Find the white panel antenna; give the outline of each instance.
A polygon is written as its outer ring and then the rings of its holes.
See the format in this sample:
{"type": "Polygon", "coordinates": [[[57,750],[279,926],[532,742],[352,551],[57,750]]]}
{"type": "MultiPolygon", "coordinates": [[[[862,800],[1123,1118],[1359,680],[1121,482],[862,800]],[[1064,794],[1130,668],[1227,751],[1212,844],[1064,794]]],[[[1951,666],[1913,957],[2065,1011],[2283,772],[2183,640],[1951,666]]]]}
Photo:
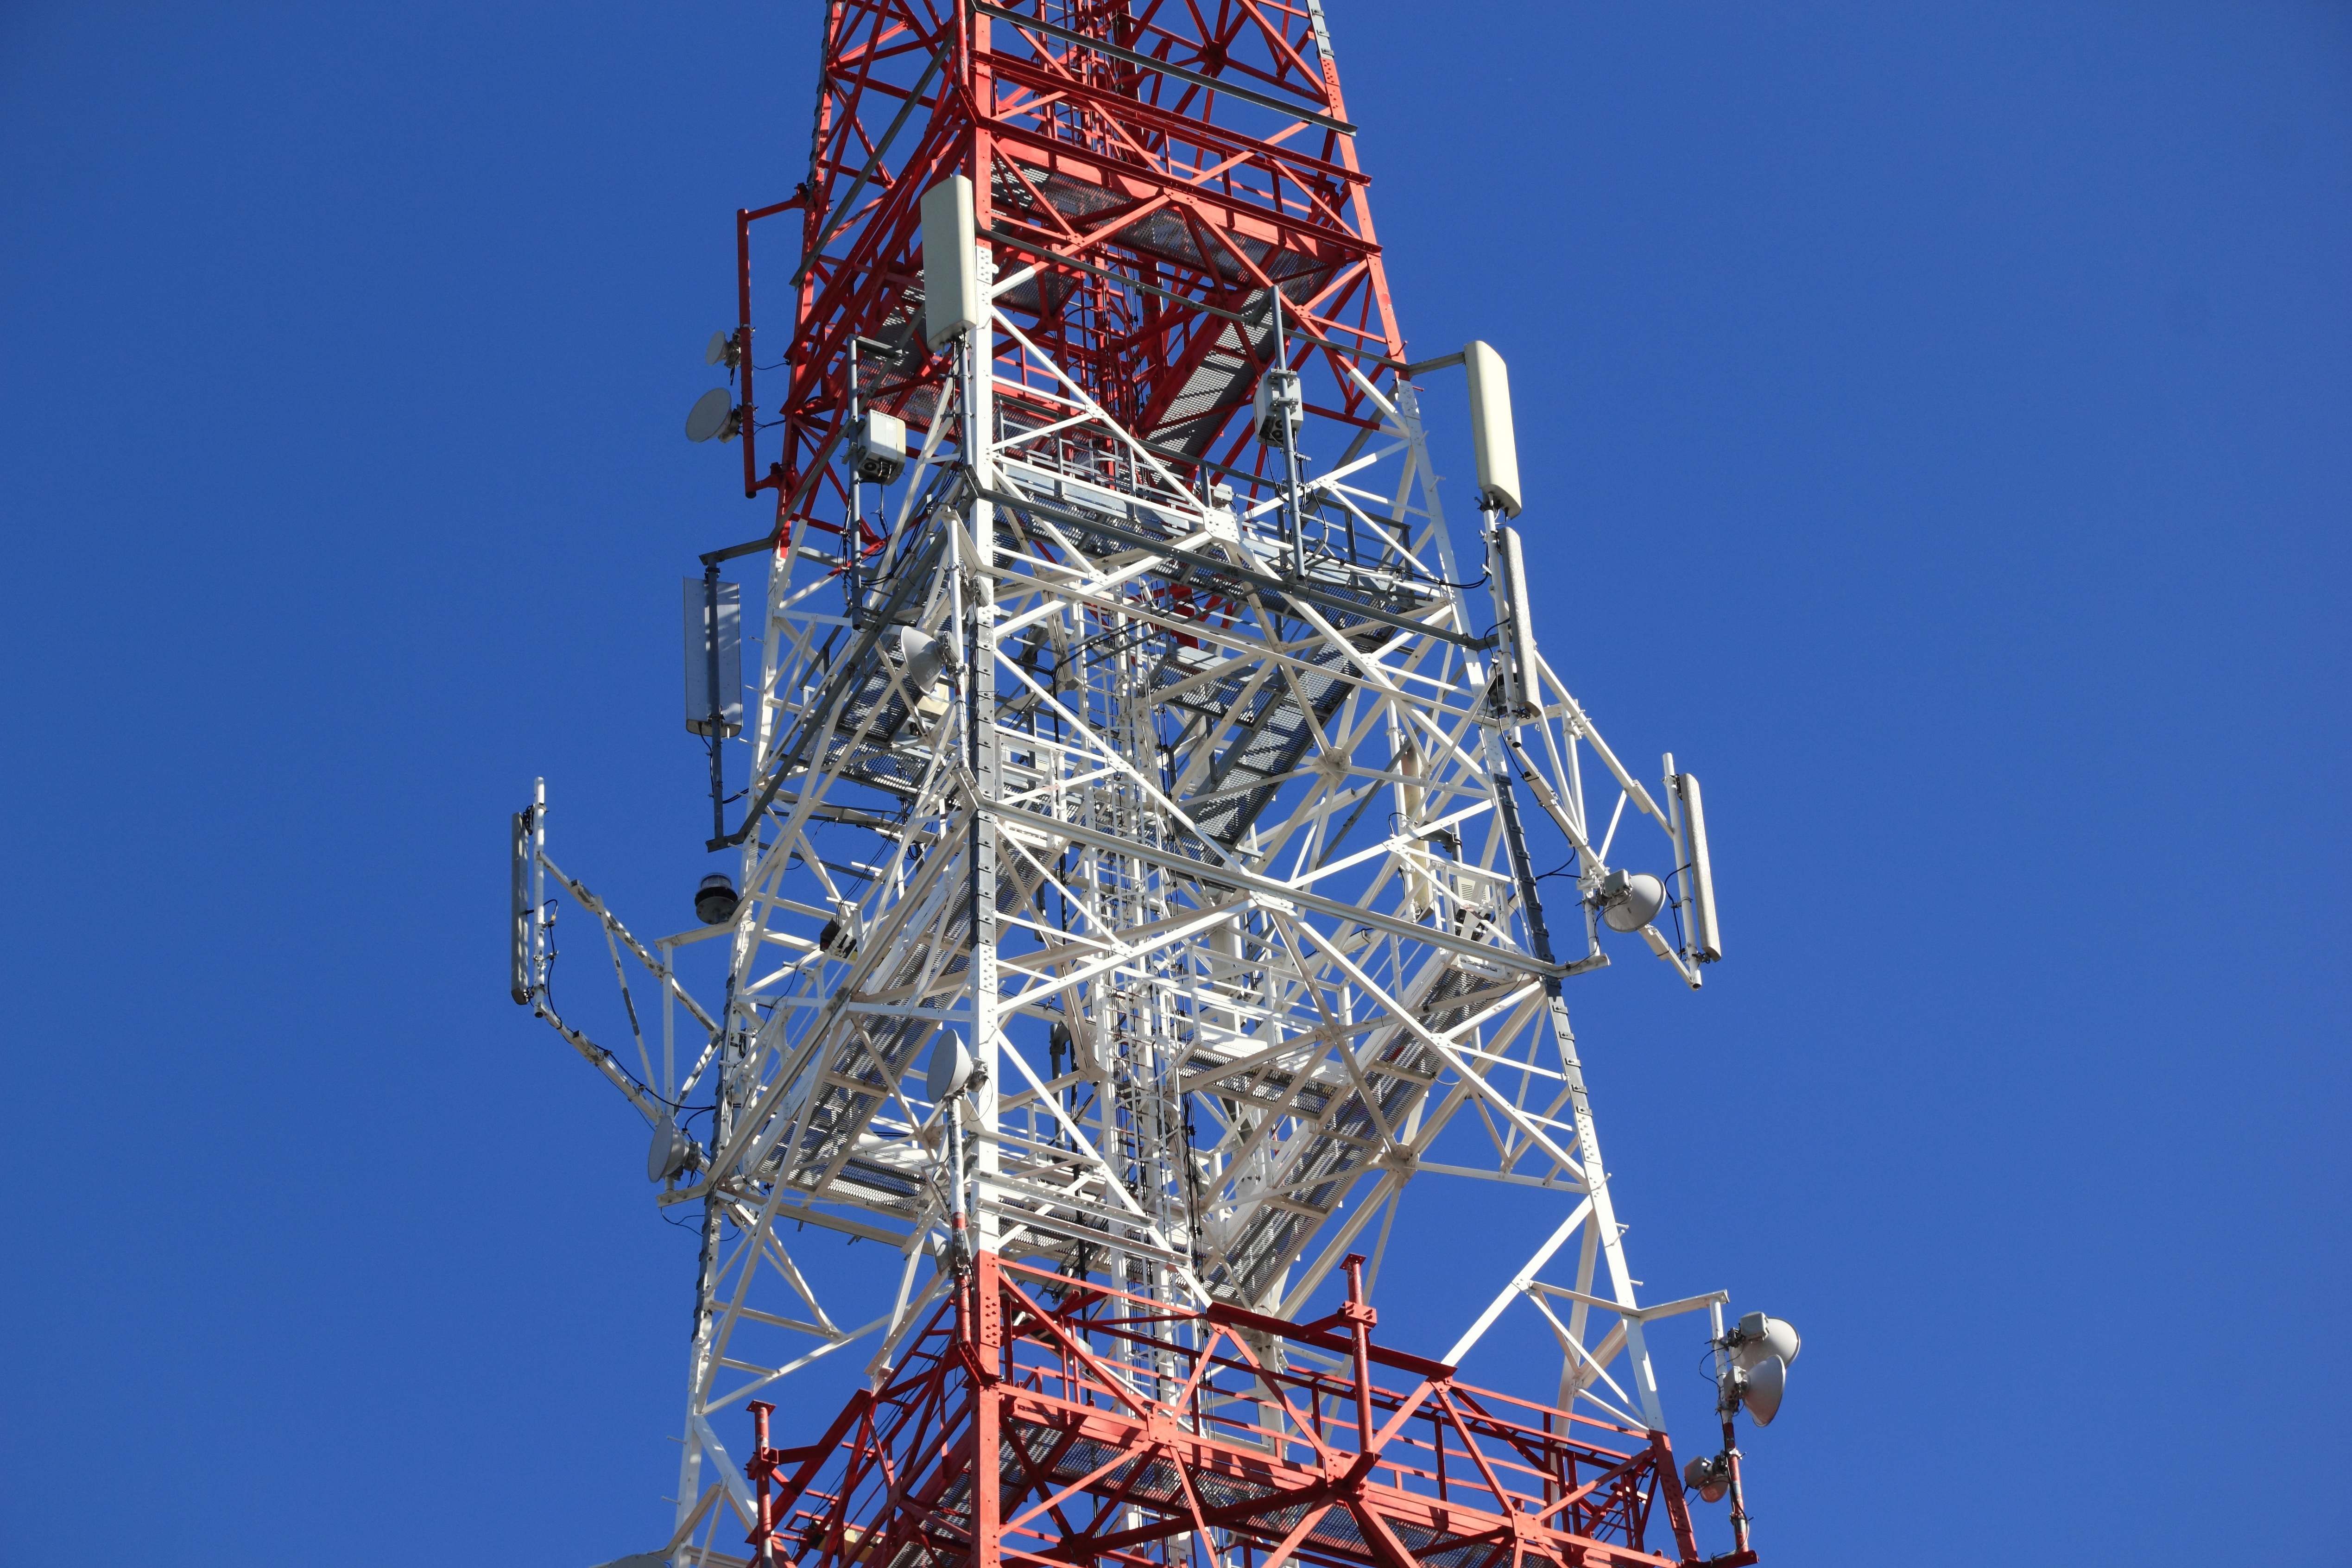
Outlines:
{"type": "Polygon", "coordinates": [[[1521,510],[1521,496],[1507,365],[1498,353],[1484,342],[1472,342],[1462,351],[1468,379],[1479,505],[1499,509],[1506,517],[1516,517],[1521,510]]]}
{"type": "Polygon", "coordinates": [[[1541,707],[1541,678],[1535,640],[1530,591],[1523,557],[1523,542],[1517,531],[1506,527],[1497,529],[1505,596],[1507,628],[1510,655],[1507,672],[1510,683],[1508,694],[1512,708],[1522,714],[1541,707]]]}
{"type": "Polygon", "coordinates": [[[1699,780],[1692,773],[1678,773],[1675,783],[1682,805],[1686,855],[1690,869],[1691,939],[1695,955],[1700,962],[1719,962],[1722,952],[1699,780]]]}
{"type": "Polygon", "coordinates": [[[956,174],[927,192],[921,202],[925,340],[933,350],[986,320],[987,304],[980,290],[973,195],[971,180],[956,174]]]}
{"type": "MultiPolygon", "coordinates": [[[[684,580],[685,723],[688,731],[709,736],[714,706],[711,684],[711,641],[710,585],[699,577],[684,580]]],[[[740,584],[721,582],[717,586],[718,713],[721,736],[730,737],[740,732],[743,719],[740,584]]]]}

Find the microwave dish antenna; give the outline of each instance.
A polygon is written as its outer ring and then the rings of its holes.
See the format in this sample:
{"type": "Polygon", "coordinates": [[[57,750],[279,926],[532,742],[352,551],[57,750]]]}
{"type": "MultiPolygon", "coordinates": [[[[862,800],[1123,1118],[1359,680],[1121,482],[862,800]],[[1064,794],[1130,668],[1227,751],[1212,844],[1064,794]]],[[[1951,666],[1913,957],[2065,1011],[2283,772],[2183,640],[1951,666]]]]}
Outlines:
{"type": "Polygon", "coordinates": [[[717,387],[709,390],[695,401],[687,416],[685,430],[688,441],[702,443],[716,438],[728,441],[735,437],[739,417],[732,395],[728,388],[717,387]]]}

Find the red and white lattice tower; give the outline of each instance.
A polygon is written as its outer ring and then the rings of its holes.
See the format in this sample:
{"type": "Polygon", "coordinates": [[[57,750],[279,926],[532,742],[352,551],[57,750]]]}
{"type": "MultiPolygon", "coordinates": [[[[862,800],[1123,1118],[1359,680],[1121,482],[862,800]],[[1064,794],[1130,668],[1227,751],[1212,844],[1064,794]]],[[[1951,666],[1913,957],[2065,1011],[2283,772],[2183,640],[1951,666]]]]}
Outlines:
{"type": "MultiPolygon", "coordinates": [[[[1503,1568],[1701,1560],[1644,1334],[1664,1316],[1711,1311],[1724,1400],[1768,1415],[1795,1342],[1775,1320],[1724,1330],[1721,1295],[1640,1305],[1594,1131],[1562,982],[1650,952],[1693,988],[1717,951],[1696,782],[1667,760],[1655,795],[1620,761],[1537,647],[1513,531],[1520,502],[1502,361],[1484,345],[1412,363],[1391,300],[1328,30],[1318,1],[830,0],[808,175],[789,201],[738,214],[740,323],[712,344],[739,390],[713,393],[689,433],[740,439],[746,494],[772,504],[772,529],[689,584],[689,725],[711,738],[715,851],[732,875],[698,900],[704,926],[643,942],[549,856],[544,794],[516,819],[515,989],[653,1123],[660,1202],[702,1216],[697,1310],[672,1563],[793,1561],[805,1567],[1503,1568]],[[1556,1193],[1559,1222],[1457,1343],[1435,1357],[1382,1344],[1370,1301],[1402,1193],[1422,1177],[1556,1193]],[[635,1068],[554,1012],[552,911],[564,894],[585,908],[623,975],[649,969],[662,1003],[658,1066],[633,1000],[635,1068]],[[1542,1314],[1563,1352],[1549,1405],[1469,1386],[1453,1369],[1512,1300],[1542,1314]],[[1462,399],[1476,437],[1474,530],[1449,533],[1421,418],[1423,397],[1462,399]],[[846,1408],[770,1415],[802,1368],[856,1347],[866,1387],[846,1408]],[[728,560],[765,563],[756,683],[742,690],[728,560]],[[813,1262],[808,1228],[895,1248],[886,1269],[813,1262]],[[723,945],[725,978],[698,998],[677,971],[723,945]],[[1547,914],[1530,842],[1567,868],[1547,914]],[[1585,813],[1588,778],[1616,798],[1597,831],[1585,813]]],[[[1731,1503],[1732,1562],[1750,1562],[1728,1415],[1690,1483],[1731,1503]]]]}

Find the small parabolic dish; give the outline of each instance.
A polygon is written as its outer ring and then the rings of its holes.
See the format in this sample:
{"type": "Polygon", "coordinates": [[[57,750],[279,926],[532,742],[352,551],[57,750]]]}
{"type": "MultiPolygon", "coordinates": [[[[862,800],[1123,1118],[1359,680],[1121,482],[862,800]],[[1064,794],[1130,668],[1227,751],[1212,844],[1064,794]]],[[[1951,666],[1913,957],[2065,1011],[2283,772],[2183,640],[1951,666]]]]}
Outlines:
{"type": "Polygon", "coordinates": [[[1604,921],[1612,930],[1623,933],[1638,931],[1654,919],[1664,904],[1664,886],[1658,878],[1646,874],[1635,874],[1624,879],[1622,889],[1613,896],[1606,897],[1602,912],[1604,921]]]}
{"type": "Polygon", "coordinates": [[[945,665],[947,649],[943,640],[911,627],[897,627],[885,634],[885,644],[902,668],[902,678],[910,692],[918,699],[927,694],[936,683],[945,665]]]}
{"type": "Polygon", "coordinates": [[[1720,1500],[1728,1489],[1728,1478],[1720,1455],[1693,1458],[1685,1468],[1685,1480],[1686,1489],[1697,1491],[1704,1500],[1710,1503],[1720,1500]]]}
{"type": "Polygon", "coordinates": [[[1787,1371],[1786,1363],[1779,1355],[1768,1355],[1748,1370],[1741,1394],[1742,1404],[1759,1426],[1769,1426],[1780,1408],[1785,1393],[1787,1371]]]}
{"type": "Polygon", "coordinates": [[[733,344],[733,335],[724,331],[718,331],[713,333],[706,349],[706,363],[713,366],[730,362],[733,344]]]}
{"type": "Polygon", "coordinates": [[[1791,1366],[1801,1353],[1801,1337],[1790,1322],[1759,1312],[1745,1314],[1738,1321],[1736,1331],[1739,1342],[1734,1352],[1738,1364],[1744,1369],[1751,1368],[1768,1357],[1777,1356],[1785,1363],[1791,1366]]]}
{"type": "Polygon", "coordinates": [[[677,1174],[688,1166],[692,1146],[685,1132],[674,1123],[666,1121],[655,1127],[648,1154],[647,1175],[650,1182],[660,1182],[677,1174]]]}
{"type": "Polygon", "coordinates": [[[700,443],[722,435],[733,412],[732,395],[729,388],[716,387],[707,392],[694,403],[687,417],[685,432],[690,441],[700,443]]]}
{"type": "Polygon", "coordinates": [[[970,1051],[959,1034],[950,1030],[940,1037],[931,1054],[926,1076],[926,1091],[934,1102],[939,1102],[964,1086],[971,1078],[973,1063],[970,1051]]]}

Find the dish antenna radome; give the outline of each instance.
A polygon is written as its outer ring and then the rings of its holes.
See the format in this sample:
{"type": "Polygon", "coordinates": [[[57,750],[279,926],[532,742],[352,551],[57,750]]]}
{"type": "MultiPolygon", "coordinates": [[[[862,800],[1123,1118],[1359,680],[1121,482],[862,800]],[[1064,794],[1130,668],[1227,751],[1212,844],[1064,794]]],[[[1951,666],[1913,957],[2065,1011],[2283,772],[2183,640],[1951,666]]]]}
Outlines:
{"type": "Polygon", "coordinates": [[[1738,1389],[1742,1405],[1759,1427],[1769,1426],[1780,1408],[1786,1390],[1787,1364],[1779,1355],[1767,1355],[1738,1376],[1738,1389]]]}
{"type": "Polygon", "coordinates": [[[1665,904],[1665,889],[1660,879],[1650,875],[1612,871],[1601,887],[1603,921],[1611,930],[1624,933],[1637,932],[1652,921],[1665,904]]]}
{"type": "Polygon", "coordinates": [[[940,1037],[932,1052],[926,1075],[926,1091],[936,1104],[967,1085],[973,1072],[973,1059],[961,1035],[949,1030],[940,1037]]]}
{"type": "Polygon", "coordinates": [[[685,432],[690,441],[700,443],[717,437],[723,441],[732,439],[738,430],[739,419],[730,388],[715,387],[702,395],[691,407],[686,420],[685,432]]]}
{"type": "Polygon", "coordinates": [[[1720,1454],[1693,1458],[1685,1468],[1684,1477],[1686,1489],[1697,1492],[1704,1501],[1711,1503],[1718,1501],[1726,1495],[1729,1484],[1728,1463],[1726,1456],[1720,1454]]]}
{"type": "Polygon", "coordinates": [[[648,1152],[647,1177],[650,1182],[665,1181],[688,1169],[694,1163],[694,1146],[690,1138],[673,1121],[665,1121],[655,1127],[648,1152]]]}
{"type": "Polygon", "coordinates": [[[1753,1368],[1769,1357],[1777,1357],[1786,1365],[1792,1365],[1802,1348],[1801,1337],[1790,1323],[1758,1311],[1741,1317],[1733,1332],[1735,1362],[1744,1370],[1753,1368]]]}

